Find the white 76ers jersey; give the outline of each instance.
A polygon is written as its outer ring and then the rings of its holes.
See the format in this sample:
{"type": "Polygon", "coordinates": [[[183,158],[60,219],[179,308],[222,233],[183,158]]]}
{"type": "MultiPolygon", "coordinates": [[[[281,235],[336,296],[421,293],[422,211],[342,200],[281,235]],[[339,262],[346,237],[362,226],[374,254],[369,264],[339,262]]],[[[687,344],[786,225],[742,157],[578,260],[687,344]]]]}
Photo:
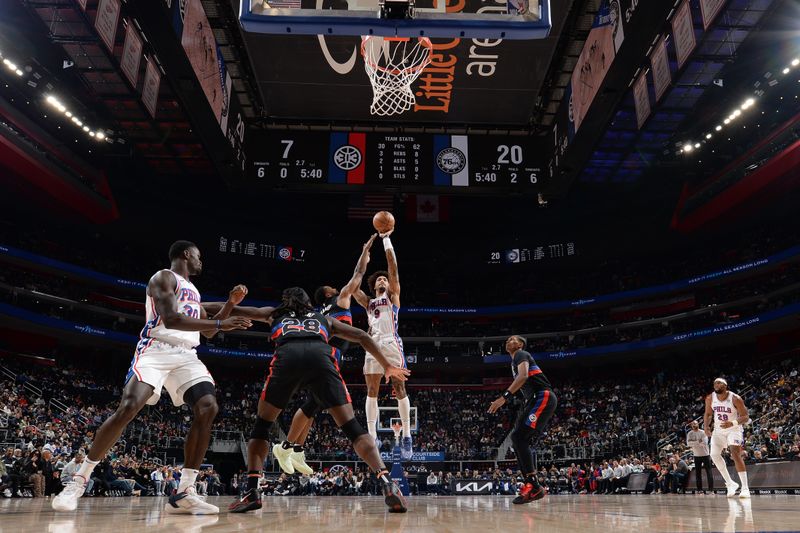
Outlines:
{"type": "MultiPolygon", "coordinates": [[[[172,345],[191,349],[200,344],[200,333],[196,331],[183,331],[165,328],[161,317],[156,310],[153,299],[147,294],[146,299],[146,324],[140,334],[140,345],[152,343],[153,340],[160,341],[172,345]]],[[[164,270],[173,274],[176,280],[176,312],[194,318],[200,318],[200,296],[198,291],[192,283],[181,276],[169,270],[164,270]]],[[[144,349],[147,346],[139,346],[144,349]]]]}
{"type": "Polygon", "coordinates": [[[401,345],[398,333],[398,318],[399,308],[392,303],[389,297],[384,295],[370,300],[368,306],[367,312],[369,328],[369,333],[374,340],[395,340],[401,345]]]}
{"type": "Polygon", "coordinates": [[[725,401],[719,399],[716,392],[712,392],[712,408],[714,424],[714,432],[725,432],[733,430],[740,430],[741,428],[737,426],[725,429],[721,428],[720,425],[723,422],[728,421],[732,422],[738,419],[739,413],[733,403],[733,393],[729,391],[725,401]]]}

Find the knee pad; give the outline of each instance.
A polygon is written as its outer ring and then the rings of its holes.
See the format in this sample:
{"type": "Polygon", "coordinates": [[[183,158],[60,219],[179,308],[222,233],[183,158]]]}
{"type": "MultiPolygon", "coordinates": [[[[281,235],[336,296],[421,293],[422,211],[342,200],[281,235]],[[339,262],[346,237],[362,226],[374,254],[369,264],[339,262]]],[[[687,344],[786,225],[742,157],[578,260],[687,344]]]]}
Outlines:
{"type": "Polygon", "coordinates": [[[268,421],[262,418],[257,416],[256,421],[250,435],[250,439],[269,440],[269,435],[273,422],[268,421]]]}
{"type": "Polygon", "coordinates": [[[353,442],[362,435],[368,434],[356,419],[352,418],[347,422],[340,427],[340,428],[351,442],[353,442]]]}
{"type": "Polygon", "coordinates": [[[203,381],[196,384],[191,387],[184,393],[183,398],[184,402],[189,405],[190,408],[193,408],[195,403],[201,398],[207,395],[216,396],[215,386],[210,381],[203,381]]]}

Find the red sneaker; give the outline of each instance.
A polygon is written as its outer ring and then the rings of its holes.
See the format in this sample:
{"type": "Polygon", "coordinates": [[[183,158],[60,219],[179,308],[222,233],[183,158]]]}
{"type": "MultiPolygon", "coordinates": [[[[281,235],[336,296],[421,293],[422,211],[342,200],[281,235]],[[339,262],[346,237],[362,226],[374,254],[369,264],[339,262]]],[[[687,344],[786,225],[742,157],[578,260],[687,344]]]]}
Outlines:
{"type": "Polygon", "coordinates": [[[534,487],[533,483],[527,483],[521,488],[519,495],[511,502],[514,504],[522,504],[529,503],[536,500],[542,499],[545,495],[544,486],[534,487]]]}

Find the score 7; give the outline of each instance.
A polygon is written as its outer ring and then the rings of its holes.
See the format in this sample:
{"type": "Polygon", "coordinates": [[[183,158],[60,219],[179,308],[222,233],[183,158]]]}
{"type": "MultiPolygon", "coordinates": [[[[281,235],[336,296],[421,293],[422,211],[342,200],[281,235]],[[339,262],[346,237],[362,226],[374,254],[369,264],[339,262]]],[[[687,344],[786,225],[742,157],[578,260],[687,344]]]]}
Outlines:
{"type": "Polygon", "coordinates": [[[288,158],[291,147],[293,146],[294,140],[287,139],[283,139],[280,141],[283,146],[284,144],[284,149],[282,157],[282,159],[286,159],[288,158]]]}

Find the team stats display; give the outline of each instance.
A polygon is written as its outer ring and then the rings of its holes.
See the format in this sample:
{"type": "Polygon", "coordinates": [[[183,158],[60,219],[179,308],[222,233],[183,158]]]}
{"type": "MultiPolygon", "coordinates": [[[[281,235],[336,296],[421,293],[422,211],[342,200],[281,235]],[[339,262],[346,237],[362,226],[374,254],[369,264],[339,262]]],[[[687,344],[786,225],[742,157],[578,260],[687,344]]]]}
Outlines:
{"type": "Polygon", "coordinates": [[[290,187],[307,184],[316,184],[346,188],[350,186],[390,186],[402,188],[451,188],[452,192],[500,189],[526,192],[539,191],[550,177],[546,173],[544,144],[536,137],[481,136],[393,133],[250,131],[247,152],[250,168],[248,178],[272,187],[290,187]]]}

